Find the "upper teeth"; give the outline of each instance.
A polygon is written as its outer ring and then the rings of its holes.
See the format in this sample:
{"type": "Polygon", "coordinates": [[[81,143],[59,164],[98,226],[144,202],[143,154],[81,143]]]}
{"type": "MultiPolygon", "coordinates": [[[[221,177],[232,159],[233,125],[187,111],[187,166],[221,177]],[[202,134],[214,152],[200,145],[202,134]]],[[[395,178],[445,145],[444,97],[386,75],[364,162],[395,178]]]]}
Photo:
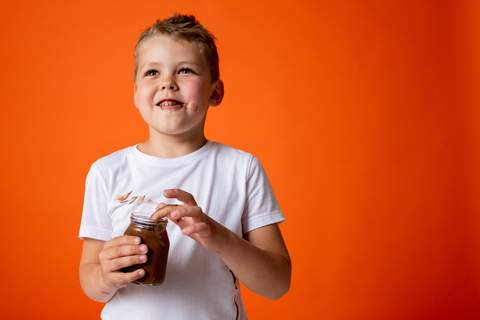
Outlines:
{"type": "Polygon", "coordinates": [[[159,104],[159,105],[163,107],[164,106],[171,106],[179,104],[178,102],[174,101],[164,101],[159,104]]]}

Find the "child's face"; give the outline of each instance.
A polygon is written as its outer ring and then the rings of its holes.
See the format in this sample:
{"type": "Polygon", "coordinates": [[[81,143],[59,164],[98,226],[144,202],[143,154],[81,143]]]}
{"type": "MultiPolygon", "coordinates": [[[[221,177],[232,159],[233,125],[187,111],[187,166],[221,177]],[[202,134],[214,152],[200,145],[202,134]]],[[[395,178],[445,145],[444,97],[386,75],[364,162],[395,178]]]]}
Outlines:
{"type": "Polygon", "coordinates": [[[159,35],[144,41],[137,51],[138,70],[135,81],[134,96],[134,101],[143,118],[150,128],[158,133],[170,135],[190,135],[194,133],[203,133],[204,119],[209,106],[219,104],[223,95],[223,88],[220,80],[212,83],[209,66],[199,44],[175,39],[165,35],[159,35]]]}

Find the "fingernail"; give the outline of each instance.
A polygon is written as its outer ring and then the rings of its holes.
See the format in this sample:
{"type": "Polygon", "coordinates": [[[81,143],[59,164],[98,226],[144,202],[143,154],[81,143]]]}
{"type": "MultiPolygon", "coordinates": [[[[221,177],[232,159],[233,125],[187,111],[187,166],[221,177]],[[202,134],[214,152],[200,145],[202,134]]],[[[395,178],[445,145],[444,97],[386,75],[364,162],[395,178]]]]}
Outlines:
{"type": "Polygon", "coordinates": [[[141,257],[140,255],[140,260],[141,262],[145,262],[147,259],[146,255],[142,255],[141,257]]]}
{"type": "Polygon", "coordinates": [[[140,244],[141,242],[141,238],[140,237],[136,237],[134,241],[135,241],[136,244],[140,244]]]}
{"type": "Polygon", "coordinates": [[[140,247],[140,251],[146,253],[148,249],[146,245],[141,245],[140,247]]]}
{"type": "Polygon", "coordinates": [[[143,276],[144,275],[144,271],[145,270],[142,269],[138,270],[138,274],[139,276],[143,276]]]}

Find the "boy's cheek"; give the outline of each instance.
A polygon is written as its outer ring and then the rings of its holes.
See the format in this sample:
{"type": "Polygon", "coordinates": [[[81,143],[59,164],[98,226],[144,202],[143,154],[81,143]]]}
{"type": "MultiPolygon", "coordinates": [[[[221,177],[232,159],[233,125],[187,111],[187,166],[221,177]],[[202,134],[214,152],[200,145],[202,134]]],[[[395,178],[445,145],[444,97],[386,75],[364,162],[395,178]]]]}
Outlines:
{"type": "Polygon", "coordinates": [[[137,108],[140,108],[141,106],[149,103],[149,101],[154,101],[151,99],[153,99],[152,95],[151,90],[148,90],[140,88],[134,93],[134,103],[137,108]]]}
{"type": "Polygon", "coordinates": [[[199,110],[199,107],[197,103],[193,102],[188,102],[186,106],[187,111],[196,112],[199,110]]]}
{"type": "Polygon", "coordinates": [[[135,94],[134,97],[134,104],[137,109],[141,109],[142,101],[142,97],[137,94],[135,94]]]}

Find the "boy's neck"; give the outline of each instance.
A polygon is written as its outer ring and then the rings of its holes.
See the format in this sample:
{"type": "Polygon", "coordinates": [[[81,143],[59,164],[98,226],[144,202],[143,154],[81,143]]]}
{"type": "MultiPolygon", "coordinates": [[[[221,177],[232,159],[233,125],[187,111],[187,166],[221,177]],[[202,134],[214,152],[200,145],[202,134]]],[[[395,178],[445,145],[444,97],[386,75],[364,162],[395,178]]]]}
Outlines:
{"type": "Polygon", "coordinates": [[[149,140],[138,144],[138,149],[142,152],[154,156],[164,158],[171,158],[178,157],[189,154],[202,147],[207,141],[206,137],[202,134],[195,137],[180,137],[164,136],[160,137],[155,135],[150,134],[149,140]]]}

